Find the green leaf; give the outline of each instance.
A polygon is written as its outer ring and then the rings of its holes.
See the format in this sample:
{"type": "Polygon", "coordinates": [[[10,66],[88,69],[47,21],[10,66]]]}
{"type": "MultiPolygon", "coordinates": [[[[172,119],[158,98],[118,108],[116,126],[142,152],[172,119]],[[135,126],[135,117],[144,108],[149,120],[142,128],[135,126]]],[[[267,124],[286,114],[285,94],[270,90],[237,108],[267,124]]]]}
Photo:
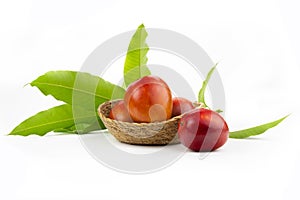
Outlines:
{"type": "Polygon", "coordinates": [[[204,80],[201,88],[198,94],[198,102],[199,102],[203,103],[205,107],[208,107],[206,103],[205,102],[205,93],[207,85],[211,77],[211,76],[216,68],[218,64],[217,62],[211,69],[208,73],[205,80],[204,80]]]}
{"type": "Polygon", "coordinates": [[[144,76],[150,75],[151,73],[147,66],[146,66],[148,58],[146,56],[149,49],[148,45],[146,43],[146,38],[148,34],[147,33],[143,24],[141,24],[136,31],[131,39],[128,49],[125,61],[123,74],[124,72],[124,81],[126,88],[131,83],[139,79],[144,76]]]}
{"type": "Polygon", "coordinates": [[[288,115],[284,117],[275,121],[261,125],[246,129],[232,132],[230,132],[229,137],[232,138],[241,139],[246,138],[252,136],[258,135],[263,133],[269,129],[274,127],[276,126],[286,118],[290,115],[288,115]]]}
{"type": "Polygon", "coordinates": [[[91,111],[82,110],[79,112],[78,108],[77,110],[76,119],[74,119],[72,106],[67,104],[54,107],[45,111],[40,112],[24,121],[15,128],[9,135],[16,135],[27,136],[33,134],[42,136],[46,134],[51,131],[64,127],[69,127],[73,125],[75,121],[79,123],[95,121],[95,112],[91,111]]]}
{"type": "Polygon", "coordinates": [[[63,128],[55,129],[54,132],[66,133],[73,134],[84,134],[93,131],[99,130],[106,129],[106,128],[103,123],[98,116],[97,119],[89,123],[73,124],[72,126],[63,128]]]}
{"type": "Polygon", "coordinates": [[[79,133],[84,130],[91,126],[91,124],[89,123],[81,123],[83,124],[79,124],[75,125],[75,124],[69,127],[56,129],[55,128],[54,132],[67,133],[71,134],[75,134],[79,133]]]}
{"type": "MultiPolygon", "coordinates": [[[[73,125],[72,126],[64,128],[60,128],[53,130],[53,132],[64,133],[74,134],[77,133],[76,127],[77,126],[73,125]]],[[[82,124],[85,125],[87,124],[82,124]]]]}
{"type": "Polygon", "coordinates": [[[215,112],[220,113],[224,112],[222,111],[224,110],[218,109],[216,110],[215,111],[215,112]]]}
{"type": "Polygon", "coordinates": [[[104,102],[113,99],[120,99],[124,97],[125,91],[124,89],[105,80],[97,76],[92,75],[88,73],[71,71],[50,71],[31,82],[31,86],[35,86],[45,95],[52,95],[55,99],[63,101],[69,104],[74,105],[90,110],[96,110],[99,105],[104,102]]]}
{"type": "Polygon", "coordinates": [[[99,130],[106,129],[106,128],[103,123],[99,118],[96,122],[95,120],[94,122],[89,124],[89,126],[83,128],[77,133],[81,134],[90,133],[88,132],[99,130]]]}

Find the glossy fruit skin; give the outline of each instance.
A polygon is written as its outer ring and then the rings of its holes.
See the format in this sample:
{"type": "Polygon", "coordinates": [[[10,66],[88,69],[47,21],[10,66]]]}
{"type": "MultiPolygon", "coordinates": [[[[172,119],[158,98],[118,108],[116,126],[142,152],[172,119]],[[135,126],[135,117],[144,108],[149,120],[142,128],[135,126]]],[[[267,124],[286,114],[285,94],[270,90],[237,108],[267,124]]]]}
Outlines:
{"type": "Polygon", "coordinates": [[[192,102],[184,98],[180,97],[174,97],[172,101],[173,101],[172,117],[177,116],[192,110],[195,108],[192,102]]]}
{"type": "Polygon", "coordinates": [[[181,119],[178,126],[178,136],[181,143],[185,146],[194,151],[201,152],[208,152],[213,151],[219,148],[225,144],[228,138],[229,134],[229,130],[226,121],[217,112],[207,109],[202,108],[198,108],[185,114],[181,119]]]}
{"type": "Polygon", "coordinates": [[[109,114],[109,118],[120,121],[127,122],[132,122],[132,120],[130,116],[123,100],[122,100],[118,102],[112,107],[112,108],[109,114]]]}
{"type": "Polygon", "coordinates": [[[125,94],[125,99],[124,97],[125,104],[133,121],[138,122],[147,122],[145,123],[163,121],[171,118],[172,112],[172,97],[170,89],[164,81],[158,77],[149,75],[151,76],[146,76],[130,84],[125,94]]]}

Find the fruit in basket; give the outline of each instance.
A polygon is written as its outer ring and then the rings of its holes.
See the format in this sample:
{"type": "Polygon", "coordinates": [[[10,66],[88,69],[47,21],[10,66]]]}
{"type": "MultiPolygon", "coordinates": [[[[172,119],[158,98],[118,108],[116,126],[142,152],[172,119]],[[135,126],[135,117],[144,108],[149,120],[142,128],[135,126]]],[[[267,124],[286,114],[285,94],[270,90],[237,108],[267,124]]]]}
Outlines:
{"type": "Polygon", "coordinates": [[[195,108],[192,102],[187,99],[186,99],[182,97],[174,97],[172,101],[173,101],[172,117],[180,115],[189,111],[195,108]]]}
{"type": "Polygon", "coordinates": [[[132,120],[130,116],[123,100],[122,100],[118,102],[114,105],[113,106],[109,114],[109,117],[112,119],[125,122],[132,122],[132,120]]]}
{"type": "Polygon", "coordinates": [[[156,76],[151,76],[146,76],[130,84],[125,94],[125,99],[124,97],[125,104],[129,112],[131,118],[136,122],[147,122],[145,123],[153,122],[157,122],[167,120],[171,118],[172,112],[172,105],[173,107],[171,91],[167,84],[160,78],[156,76]]]}
{"type": "Polygon", "coordinates": [[[200,152],[206,152],[213,151],[217,149],[225,144],[228,138],[229,134],[229,130],[226,121],[217,112],[207,109],[203,108],[199,108],[185,114],[181,119],[178,126],[178,136],[181,143],[185,146],[194,151],[200,152]]]}

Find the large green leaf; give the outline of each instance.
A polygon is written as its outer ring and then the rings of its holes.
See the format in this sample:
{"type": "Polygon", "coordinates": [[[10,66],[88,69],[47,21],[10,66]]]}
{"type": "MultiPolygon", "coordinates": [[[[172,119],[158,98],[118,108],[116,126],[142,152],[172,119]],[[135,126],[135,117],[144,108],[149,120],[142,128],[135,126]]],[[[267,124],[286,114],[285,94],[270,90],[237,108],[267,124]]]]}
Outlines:
{"type": "Polygon", "coordinates": [[[67,104],[57,106],[45,111],[40,112],[24,121],[17,126],[9,135],[19,135],[26,136],[34,134],[42,136],[46,134],[51,131],[64,127],[69,127],[74,125],[74,121],[81,123],[89,123],[95,120],[95,112],[91,111],[81,110],[77,109],[76,119],[74,119],[72,106],[67,104]]]}
{"type": "Polygon", "coordinates": [[[146,43],[147,33],[143,24],[141,24],[136,31],[133,36],[130,42],[127,53],[124,66],[124,82],[126,87],[131,83],[139,79],[144,76],[150,75],[151,73],[147,66],[146,66],[148,58],[146,56],[149,49],[148,45],[146,43]]]}
{"type": "Polygon", "coordinates": [[[77,124],[75,125],[74,123],[73,125],[68,127],[55,129],[54,132],[66,133],[73,134],[82,134],[87,133],[93,131],[104,129],[106,129],[106,128],[103,123],[98,116],[94,121],[77,124]]]}
{"type": "Polygon", "coordinates": [[[288,117],[288,115],[284,117],[275,121],[261,125],[246,129],[232,132],[230,132],[229,137],[232,138],[241,139],[246,138],[252,136],[258,135],[263,133],[269,129],[274,127],[276,126],[286,118],[288,117]]]}
{"type": "Polygon", "coordinates": [[[205,107],[208,107],[205,101],[205,93],[207,85],[211,77],[211,76],[216,68],[218,64],[217,62],[210,70],[207,75],[205,80],[203,81],[202,86],[198,94],[198,102],[199,102],[203,103],[205,107]]]}
{"type": "Polygon", "coordinates": [[[97,76],[92,75],[88,73],[79,72],[71,71],[51,71],[39,77],[31,83],[31,86],[36,86],[43,94],[47,95],[51,95],[58,100],[90,110],[96,110],[99,105],[104,102],[112,99],[116,99],[123,98],[125,91],[124,89],[105,80],[97,76]]]}
{"type": "MultiPolygon", "coordinates": [[[[64,127],[66,128],[58,128],[54,130],[53,131],[53,132],[62,133],[75,134],[77,133],[77,129],[75,124],[71,125],[73,126],[64,127]]],[[[89,124],[84,124],[86,123],[78,125],[77,126],[77,127],[80,126],[80,128],[85,128],[89,126],[89,124]]]]}
{"type": "Polygon", "coordinates": [[[89,126],[84,127],[81,129],[79,129],[81,130],[76,132],[80,134],[90,133],[88,132],[99,130],[106,129],[106,128],[101,120],[97,120],[89,124],[89,126]]]}

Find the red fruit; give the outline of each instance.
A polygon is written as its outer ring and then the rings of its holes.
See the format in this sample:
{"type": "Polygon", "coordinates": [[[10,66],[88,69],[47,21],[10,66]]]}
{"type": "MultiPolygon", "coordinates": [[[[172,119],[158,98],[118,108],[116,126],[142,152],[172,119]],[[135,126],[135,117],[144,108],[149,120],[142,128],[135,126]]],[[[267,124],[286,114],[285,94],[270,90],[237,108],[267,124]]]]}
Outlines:
{"type": "Polygon", "coordinates": [[[195,108],[196,107],[194,107],[192,102],[184,98],[180,97],[175,97],[174,99],[173,97],[173,102],[172,117],[180,115],[189,111],[195,108]]]}
{"type": "Polygon", "coordinates": [[[183,145],[194,151],[204,151],[206,152],[213,151],[224,145],[227,140],[229,133],[228,127],[224,119],[218,113],[208,109],[200,108],[192,111],[184,115],[181,119],[179,123],[178,131],[178,135],[179,139],[183,145]]]}
{"type": "Polygon", "coordinates": [[[109,114],[109,118],[120,121],[128,122],[132,122],[132,120],[130,116],[123,100],[122,100],[118,102],[114,105],[109,114]]]}
{"type": "Polygon", "coordinates": [[[124,101],[126,106],[133,121],[138,122],[152,122],[163,121],[171,118],[172,110],[172,99],[171,92],[167,84],[163,80],[158,77],[154,76],[146,76],[129,85],[129,86],[126,92],[124,101]]]}

